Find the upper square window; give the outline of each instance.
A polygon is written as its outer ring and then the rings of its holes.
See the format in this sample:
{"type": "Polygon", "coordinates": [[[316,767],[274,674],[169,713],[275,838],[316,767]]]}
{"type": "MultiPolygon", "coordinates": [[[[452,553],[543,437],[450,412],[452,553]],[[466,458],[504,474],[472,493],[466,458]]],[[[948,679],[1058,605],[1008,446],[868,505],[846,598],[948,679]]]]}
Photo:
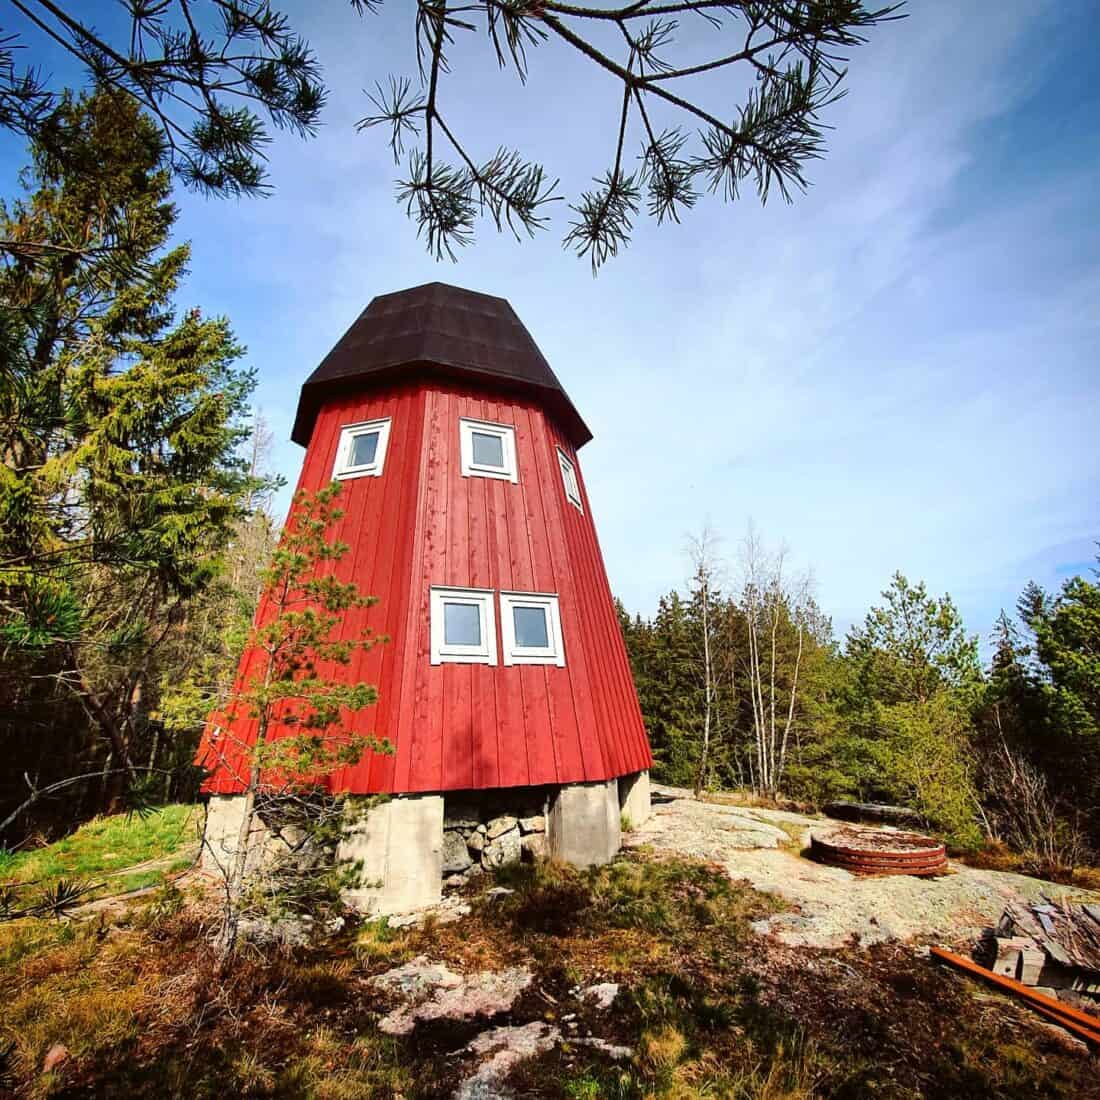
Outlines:
{"type": "Polygon", "coordinates": [[[561,448],[557,450],[565,494],[568,500],[579,510],[583,512],[583,508],[580,491],[574,464],[561,448]]]}
{"type": "Polygon", "coordinates": [[[503,651],[504,665],[527,664],[542,664],[564,666],[565,662],[558,599],[557,595],[532,593],[502,592],[500,596],[503,651]]]}
{"type": "Polygon", "coordinates": [[[460,418],[461,475],[492,478],[514,482],[518,481],[514,427],[464,418],[460,418]]]}
{"type": "Polygon", "coordinates": [[[434,586],[430,590],[430,619],[431,663],[471,663],[495,665],[497,661],[496,633],[492,590],[468,589],[434,586]]]}
{"type": "Polygon", "coordinates": [[[346,479],[368,476],[380,476],[383,470],[390,428],[390,418],[342,426],[333,473],[335,479],[346,479]]]}

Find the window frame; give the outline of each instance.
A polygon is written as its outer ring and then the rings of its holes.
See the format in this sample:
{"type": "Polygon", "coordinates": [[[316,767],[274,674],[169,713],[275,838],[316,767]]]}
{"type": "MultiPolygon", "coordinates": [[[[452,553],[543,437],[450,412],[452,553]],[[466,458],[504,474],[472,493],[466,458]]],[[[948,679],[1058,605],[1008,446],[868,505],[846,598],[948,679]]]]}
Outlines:
{"type": "Polygon", "coordinates": [[[515,426],[463,417],[459,417],[461,472],[463,477],[481,477],[518,483],[518,469],[515,426]],[[473,456],[473,436],[474,432],[499,437],[502,442],[504,466],[500,467],[482,465],[475,462],[473,456]]]}
{"type": "Polygon", "coordinates": [[[557,452],[564,490],[566,499],[574,505],[583,515],[584,511],[579,482],[576,471],[576,464],[560,446],[556,448],[557,452]]]}
{"type": "Polygon", "coordinates": [[[432,585],[429,594],[430,639],[431,665],[451,663],[496,665],[498,653],[494,601],[495,590],[432,585]],[[478,607],[482,642],[480,646],[450,645],[445,642],[445,606],[447,602],[471,605],[478,607]]]}
{"type": "Polygon", "coordinates": [[[560,613],[559,596],[554,593],[539,593],[508,591],[500,591],[500,602],[502,645],[502,662],[505,666],[531,664],[565,666],[565,656],[560,613]],[[545,610],[549,645],[545,647],[521,647],[516,643],[513,609],[517,607],[539,607],[545,610]]]}
{"type": "Polygon", "coordinates": [[[388,445],[392,418],[386,417],[341,426],[340,434],[332,476],[336,480],[348,480],[361,477],[382,476],[388,445]],[[373,462],[353,467],[348,464],[356,436],[371,434],[378,432],[378,441],[373,462]]]}

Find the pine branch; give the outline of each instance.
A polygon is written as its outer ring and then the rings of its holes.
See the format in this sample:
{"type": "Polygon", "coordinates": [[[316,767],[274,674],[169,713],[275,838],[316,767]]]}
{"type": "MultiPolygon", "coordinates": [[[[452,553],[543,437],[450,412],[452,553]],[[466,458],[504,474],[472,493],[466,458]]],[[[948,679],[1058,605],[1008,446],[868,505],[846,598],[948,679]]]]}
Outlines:
{"type": "Polygon", "coordinates": [[[474,0],[450,8],[445,0],[419,0],[415,24],[421,89],[409,78],[390,77],[388,89],[367,93],[375,112],[360,121],[360,130],[388,124],[395,158],[401,157],[406,140],[419,140],[397,194],[434,256],[455,258],[456,249],[474,241],[477,216],[488,214],[498,230],[535,232],[549,224],[542,207],[559,198],[543,167],[504,147],[479,165],[443,121],[440,99],[461,31],[486,33],[502,69],[511,65],[522,83],[527,80],[530,50],[555,41],[620,82],[622,103],[611,170],[570,206],[575,215],[563,243],[591,261],[594,272],[629,243],[642,187],[647,191],[647,213],[659,223],[676,222],[696,205],[701,187],[729,202],[739,197],[741,183],[751,178],[761,202],[776,188],[787,201],[809,185],[805,167],[824,153],[824,114],[844,93],[846,51],[865,43],[868,29],[899,17],[900,4],[870,10],[859,0],[703,0],[659,5],[636,1],[617,8],[593,8],[544,0],[474,0]],[[756,79],[739,106],[715,108],[701,90],[694,77],[736,72],[750,71],[756,79]],[[682,47],[681,17],[693,13],[707,22],[711,57],[683,65],[675,60],[682,47]],[[638,171],[628,175],[621,166],[631,109],[636,109],[645,133],[638,171]],[[460,159],[457,166],[435,163],[435,132],[440,131],[460,159]],[[598,28],[617,25],[626,53],[622,61],[609,51],[598,28]],[[697,132],[678,125],[653,127],[651,111],[685,115],[697,132]]]}

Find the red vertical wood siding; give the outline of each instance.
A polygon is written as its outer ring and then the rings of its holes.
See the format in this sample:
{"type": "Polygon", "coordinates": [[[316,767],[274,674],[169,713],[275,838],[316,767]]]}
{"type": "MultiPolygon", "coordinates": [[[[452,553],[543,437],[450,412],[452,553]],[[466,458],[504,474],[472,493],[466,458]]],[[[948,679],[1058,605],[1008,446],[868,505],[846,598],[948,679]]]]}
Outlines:
{"type": "MultiPolygon", "coordinates": [[[[379,703],[347,718],[348,727],[387,739],[396,749],[392,756],[373,754],[330,777],[332,789],[354,793],[440,791],[603,780],[650,767],[651,756],[579,463],[573,447],[533,399],[502,395],[487,388],[435,379],[336,397],[320,410],[297,487],[316,491],[331,478],[341,425],[384,417],[392,419],[383,476],[345,480],[341,503],[346,513],[336,534],[352,548],[336,568],[339,576],[379,599],[375,606],[348,616],[342,630],[349,636],[367,626],[390,639],[334,674],[378,685],[379,703]],[[497,665],[430,664],[429,590],[432,584],[556,594],[559,600],[566,665],[503,665],[500,651],[497,665]],[[464,416],[515,426],[519,483],[460,475],[459,420],[464,416]],[[559,445],[574,462],[584,507],[579,511],[565,496],[556,450],[559,445]]],[[[199,756],[211,771],[205,789],[222,794],[241,789],[241,750],[255,735],[255,722],[222,719],[217,745],[212,745],[213,718],[199,756]]],[[[248,676],[251,655],[244,655],[239,676],[248,676]]],[[[494,608],[500,650],[499,603],[494,608]]]]}

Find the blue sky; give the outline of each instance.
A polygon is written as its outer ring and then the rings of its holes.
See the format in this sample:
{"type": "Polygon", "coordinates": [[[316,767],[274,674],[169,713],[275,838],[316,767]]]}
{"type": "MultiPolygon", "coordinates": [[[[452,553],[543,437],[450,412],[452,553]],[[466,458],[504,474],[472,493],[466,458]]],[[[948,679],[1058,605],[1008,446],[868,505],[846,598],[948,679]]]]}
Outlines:
{"type": "MultiPolygon", "coordinates": [[[[613,588],[631,609],[646,612],[687,574],[684,537],[709,521],[732,559],[750,519],[768,542],[786,542],[797,565],[814,571],[817,598],[840,633],[865,613],[896,568],[956,597],[970,630],[983,635],[1030,578],[1050,587],[1091,565],[1100,531],[1097,352],[1100,342],[1100,87],[1094,77],[1095,9],[1091,0],[1037,3],[912,2],[909,20],[880,28],[852,59],[848,97],[832,110],[828,156],[810,169],[814,186],[794,204],[702,201],[679,228],[640,222],[631,247],[593,279],[586,264],[560,248],[567,211],[534,243],[497,237],[489,224],[456,264],[433,262],[393,199],[394,165],[380,133],[356,135],[353,122],[368,110],[361,89],[388,72],[414,72],[411,6],[394,1],[377,16],[357,17],[342,4],[285,6],[320,55],[333,91],[322,134],[308,143],[280,136],[270,152],[275,195],[265,200],[207,200],[181,193],[179,232],[193,243],[193,262],[180,304],[229,315],[261,378],[257,398],[279,439],[275,462],[293,483],[303,453],[288,440],[299,385],[373,295],[437,279],[508,297],[596,434],[580,455],[613,588]]],[[[548,49],[536,52],[525,92],[472,44],[457,52],[443,91],[450,119],[479,154],[507,142],[549,165],[571,196],[608,165],[618,94],[609,79],[548,49]]],[[[22,150],[8,137],[0,142],[3,192],[11,193],[22,150]]],[[[60,79],[65,62],[42,51],[60,79]]]]}

